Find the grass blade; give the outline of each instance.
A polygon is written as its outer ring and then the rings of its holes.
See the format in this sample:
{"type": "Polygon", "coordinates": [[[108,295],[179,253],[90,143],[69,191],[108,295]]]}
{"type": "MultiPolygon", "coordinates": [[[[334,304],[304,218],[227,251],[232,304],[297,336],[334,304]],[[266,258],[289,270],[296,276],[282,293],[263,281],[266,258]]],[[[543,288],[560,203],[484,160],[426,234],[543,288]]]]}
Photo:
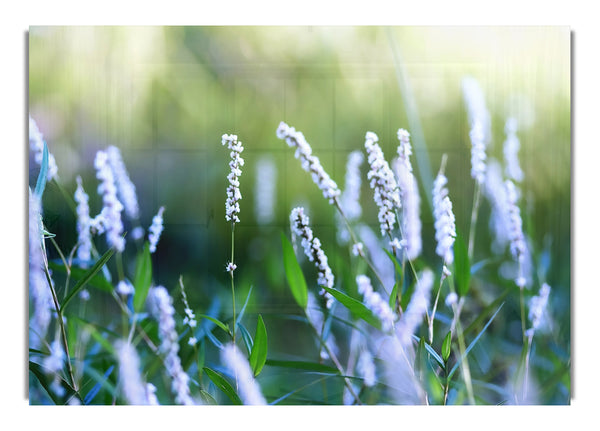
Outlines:
{"type": "Polygon", "coordinates": [[[381,323],[363,303],[336,289],[330,288],[323,286],[323,288],[333,296],[337,300],[348,309],[351,313],[357,317],[362,319],[369,324],[374,327],[380,329],[381,323]]]}
{"type": "Polygon", "coordinates": [[[200,314],[196,315],[200,318],[203,318],[208,320],[212,322],[227,333],[227,334],[231,335],[231,331],[228,325],[213,317],[203,314],[200,314]]]}
{"type": "Polygon", "coordinates": [[[460,297],[464,297],[468,292],[470,282],[471,272],[467,246],[462,235],[458,231],[457,233],[454,246],[454,278],[456,290],[460,297]]]}
{"type": "Polygon", "coordinates": [[[140,255],[137,256],[136,267],[134,278],[134,285],[135,291],[133,301],[133,306],[136,313],[140,312],[143,308],[147,296],[152,280],[152,265],[148,242],[146,242],[143,250],[140,255]]]}
{"type": "Polygon", "coordinates": [[[81,279],[80,279],[67,296],[60,307],[61,313],[73,297],[91,280],[102,267],[106,264],[115,252],[115,248],[110,248],[94,265],[91,269],[87,271],[81,279]]]}
{"type": "Polygon", "coordinates": [[[45,188],[47,180],[48,166],[48,150],[46,142],[44,140],[43,154],[40,171],[38,176],[34,193],[40,200],[42,196],[45,188]]]}
{"type": "Polygon", "coordinates": [[[302,309],[306,308],[308,301],[308,292],[305,279],[300,266],[295,255],[292,245],[286,236],[281,232],[281,237],[283,252],[284,267],[287,280],[294,298],[298,304],[302,309]]]}
{"type": "Polygon", "coordinates": [[[259,374],[265,363],[267,355],[267,332],[261,315],[258,315],[257,326],[253,345],[249,359],[250,366],[251,366],[255,376],[259,374]]]}
{"type": "Polygon", "coordinates": [[[334,367],[318,363],[311,362],[305,361],[298,361],[280,360],[266,359],[266,365],[270,366],[288,368],[310,371],[333,374],[339,374],[339,371],[334,367]]]}
{"type": "Polygon", "coordinates": [[[456,363],[448,374],[448,378],[450,379],[464,359],[480,338],[487,329],[498,313],[501,309],[504,304],[503,302],[500,306],[492,316],[481,331],[469,345],[466,349],[464,353],[461,357],[456,363]]]}

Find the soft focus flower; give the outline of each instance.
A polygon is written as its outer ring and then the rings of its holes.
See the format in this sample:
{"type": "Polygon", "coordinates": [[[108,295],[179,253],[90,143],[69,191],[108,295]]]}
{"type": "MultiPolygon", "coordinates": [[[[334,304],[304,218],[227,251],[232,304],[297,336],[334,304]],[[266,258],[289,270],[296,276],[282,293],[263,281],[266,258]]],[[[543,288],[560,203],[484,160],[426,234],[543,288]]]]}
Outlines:
{"type": "Polygon", "coordinates": [[[284,139],[290,147],[296,148],[295,157],[300,160],[302,168],[307,172],[311,173],[312,179],[322,191],[324,197],[328,199],[329,203],[334,204],[335,200],[341,193],[337,185],[329,176],[322,167],[318,158],[312,154],[312,148],[305,139],[302,133],[289,126],[285,123],[281,122],[276,132],[278,139],[284,139]]]}
{"type": "MultiPolygon", "coordinates": [[[[35,162],[41,166],[43,159],[44,140],[43,135],[40,131],[34,119],[29,115],[29,139],[30,149],[33,153],[35,162]]],[[[54,156],[48,151],[48,160],[47,181],[51,181],[52,179],[57,177],[57,172],[58,170],[54,156]]]]}
{"type": "Polygon", "coordinates": [[[256,174],[255,197],[254,207],[256,220],[259,225],[266,225],[274,221],[275,213],[276,191],[277,181],[277,169],[275,163],[272,158],[265,156],[259,159],[256,163],[256,174]]]}
{"type": "MultiPolygon", "coordinates": [[[[323,331],[324,315],[315,297],[311,291],[309,290],[307,304],[305,311],[309,322],[316,332],[320,339],[323,335],[323,331]]],[[[325,344],[329,350],[336,356],[338,352],[338,348],[333,334],[329,332],[325,341],[325,344]]],[[[321,359],[325,360],[329,359],[329,355],[325,349],[321,349],[320,342],[318,342],[321,359]]]]}
{"type": "Polygon", "coordinates": [[[228,344],[221,350],[221,359],[226,368],[235,376],[236,384],[240,398],[245,405],[267,405],[266,401],[262,393],[259,385],[256,381],[247,359],[243,355],[239,350],[235,344],[228,344]]]}
{"type": "Polygon", "coordinates": [[[94,164],[96,171],[96,176],[101,183],[98,187],[98,193],[102,196],[103,202],[103,207],[97,219],[98,223],[94,224],[99,229],[98,233],[102,233],[106,232],[107,243],[121,253],[125,248],[125,240],[122,236],[123,230],[123,226],[121,218],[121,213],[124,207],[117,197],[117,190],[112,168],[110,166],[107,152],[103,151],[98,151],[96,155],[94,164]]]}
{"type": "Polygon", "coordinates": [[[230,273],[230,274],[234,274],[233,273],[237,267],[237,265],[232,262],[230,262],[226,264],[226,271],[230,273]]]}
{"type": "MultiPolygon", "coordinates": [[[[290,225],[293,234],[302,238],[301,241],[305,254],[310,261],[315,263],[318,273],[318,286],[332,288],[334,284],[334,276],[328,264],[328,260],[321,247],[321,243],[319,239],[313,236],[313,232],[309,226],[309,219],[302,207],[296,207],[291,211],[290,218],[290,225]]],[[[322,288],[320,294],[325,297],[327,309],[331,307],[335,299],[322,288]]]]}
{"type": "Polygon", "coordinates": [[[357,370],[360,377],[363,378],[363,382],[365,386],[370,387],[374,386],[376,382],[376,371],[374,362],[373,357],[369,351],[365,349],[361,353],[358,360],[357,366],[357,370]]]}
{"type": "Polygon", "coordinates": [[[517,123],[516,119],[511,117],[507,119],[505,126],[506,140],[505,140],[503,149],[506,166],[506,174],[508,178],[517,182],[521,182],[524,175],[519,164],[518,152],[520,147],[520,143],[516,133],[517,131],[517,123]]]}
{"type": "Polygon", "coordinates": [[[527,335],[533,336],[534,332],[542,327],[546,320],[545,318],[548,300],[551,289],[549,285],[545,283],[543,283],[537,296],[532,297],[529,302],[529,312],[528,316],[532,326],[527,332],[527,335]]]}
{"type": "Polygon", "coordinates": [[[131,181],[119,149],[114,146],[109,146],[106,151],[109,163],[113,172],[115,184],[117,188],[118,195],[127,215],[132,219],[137,219],[139,215],[139,208],[137,198],[135,185],[131,181]]]}
{"type": "Polygon", "coordinates": [[[491,124],[489,111],[487,109],[484,94],[477,80],[471,77],[465,77],[462,82],[463,97],[465,101],[470,129],[469,135],[472,143],[471,164],[471,175],[481,186],[485,179],[485,173],[486,167],[485,163],[486,155],[485,151],[488,143],[491,137],[491,124]]]}
{"type": "Polygon", "coordinates": [[[396,333],[400,342],[403,346],[407,346],[411,342],[412,336],[416,331],[421,323],[429,305],[430,293],[433,286],[434,276],[432,270],[426,269],[421,274],[417,282],[415,290],[405,311],[396,325],[396,333]]]}
{"type": "Polygon", "coordinates": [[[163,230],[163,217],[164,207],[160,207],[157,214],[153,218],[152,224],[149,229],[149,233],[148,237],[149,243],[149,249],[150,253],[154,253],[161,234],[163,230]]]}
{"type": "Polygon", "coordinates": [[[128,295],[132,295],[135,291],[134,287],[131,283],[130,281],[125,279],[118,282],[116,289],[117,293],[118,293],[125,296],[128,295]]]}
{"type": "Polygon", "coordinates": [[[448,196],[448,190],[445,186],[447,183],[447,178],[440,172],[434,181],[433,194],[433,207],[435,234],[437,243],[436,252],[444,261],[445,266],[453,263],[454,256],[453,251],[453,245],[456,237],[455,218],[452,209],[452,203],[448,196]]]}
{"type": "Polygon", "coordinates": [[[361,178],[360,168],[364,160],[364,156],[362,152],[358,151],[354,151],[349,154],[347,159],[344,190],[340,198],[340,205],[346,217],[349,221],[357,220],[362,215],[362,209],[360,204],[361,178]]]}
{"type": "Polygon", "coordinates": [[[239,202],[242,198],[239,186],[240,187],[239,178],[242,173],[241,168],[244,164],[244,160],[240,155],[244,148],[241,142],[238,142],[237,135],[230,135],[224,134],[222,137],[222,145],[226,145],[230,151],[231,162],[229,162],[230,172],[228,176],[229,186],[227,187],[226,212],[226,220],[235,223],[239,222],[240,220],[238,216],[240,212],[239,202]]]}
{"type": "Polygon", "coordinates": [[[76,177],[77,184],[77,188],[74,195],[74,198],[77,204],[77,224],[78,240],[77,257],[82,267],[86,267],[91,258],[91,251],[92,245],[91,240],[89,206],[88,202],[89,198],[87,194],[83,189],[81,177],[76,177]]]}
{"type": "Polygon", "coordinates": [[[365,305],[381,322],[383,331],[387,332],[392,329],[396,317],[386,301],[378,293],[373,291],[370,279],[364,275],[358,275],[356,278],[358,288],[358,292],[363,295],[365,305]]]}
{"type": "Polygon", "coordinates": [[[520,213],[520,209],[517,203],[518,197],[517,190],[512,181],[506,180],[505,182],[507,201],[510,248],[511,253],[516,261],[520,262],[524,259],[526,251],[526,246],[525,239],[522,228],[522,221],[520,213]]]}
{"type": "Polygon", "coordinates": [[[142,405],[159,404],[154,393],[156,389],[153,385],[144,383],[140,371],[140,363],[139,358],[135,349],[129,342],[117,341],[115,348],[117,353],[119,368],[119,384],[122,389],[125,398],[128,404],[133,405],[142,405]]]}

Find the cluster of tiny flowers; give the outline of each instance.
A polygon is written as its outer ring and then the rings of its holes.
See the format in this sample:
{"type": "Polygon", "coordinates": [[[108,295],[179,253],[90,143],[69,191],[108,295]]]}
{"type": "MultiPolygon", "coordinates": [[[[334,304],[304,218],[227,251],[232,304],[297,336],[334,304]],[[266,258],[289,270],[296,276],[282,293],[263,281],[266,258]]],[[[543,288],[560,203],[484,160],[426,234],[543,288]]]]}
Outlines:
{"type": "Polygon", "coordinates": [[[505,186],[507,199],[508,223],[510,228],[509,232],[510,250],[513,257],[517,262],[522,262],[525,256],[526,250],[526,245],[522,227],[522,221],[520,213],[520,209],[517,203],[518,197],[517,189],[512,181],[506,179],[505,186]]]}
{"type": "Polygon", "coordinates": [[[427,269],[423,271],[417,282],[416,288],[413,294],[406,310],[396,326],[396,332],[401,345],[406,346],[410,344],[412,336],[416,331],[418,327],[421,323],[429,305],[430,292],[433,286],[434,279],[434,275],[432,271],[427,269]]]}
{"type": "Polygon", "coordinates": [[[374,386],[376,382],[376,371],[374,362],[373,357],[369,351],[365,349],[361,353],[358,360],[357,366],[357,370],[359,375],[363,380],[364,385],[368,387],[374,386]]]}
{"type": "MultiPolygon", "coordinates": [[[[321,243],[319,239],[313,236],[313,232],[309,226],[309,219],[302,207],[297,207],[292,210],[290,216],[290,224],[293,235],[301,237],[301,243],[304,249],[305,254],[310,261],[315,263],[318,273],[318,286],[332,288],[334,284],[334,276],[328,264],[328,260],[321,247],[321,243]]],[[[332,306],[334,299],[329,293],[322,289],[320,293],[326,300],[326,305],[328,309],[332,306]]]]}
{"type": "Polygon", "coordinates": [[[367,177],[370,182],[370,186],[374,191],[374,200],[379,209],[378,214],[378,218],[382,235],[388,234],[392,238],[392,232],[396,221],[395,208],[401,208],[400,196],[398,187],[393,173],[384,157],[384,155],[378,143],[378,138],[376,134],[372,132],[366,132],[365,148],[368,155],[368,161],[370,168],[367,177]]]}
{"type": "Polygon", "coordinates": [[[189,377],[182,368],[181,362],[178,356],[179,346],[174,317],[175,311],[172,304],[172,300],[166,289],[162,286],[158,286],[151,289],[149,296],[149,304],[151,312],[158,322],[161,343],[160,350],[165,353],[164,363],[167,370],[172,379],[172,383],[171,387],[177,403],[187,405],[191,405],[195,403],[191,398],[188,385],[189,377]]]}
{"type": "Polygon", "coordinates": [[[133,405],[143,405],[158,404],[156,397],[153,392],[149,391],[151,385],[144,383],[140,373],[140,363],[139,358],[135,349],[131,344],[120,341],[116,343],[116,349],[119,367],[119,383],[122,389],[125,398],[128,404],[133,405]]]}
{"type": "Polygon", "coordinates": [[[227,145],[228,149],[231,150],[230,154],[231,160],[229,164],[231,171],[227,177],[229,181],[229,185],[227,188],[226,211],[226,220],[234,223],[241,222],[238,216],[240,212],[239,202],[242,198],[240,190],[240,185],[239,178],[242,173],[241,168],[244,164],[244,160],[240,155],[244,148],[242,142],[238,142],[237,135],[230,135],[224,134],[222,137],[222,145],[227,145]]]}
{"type": "Polygon", "coordinates": [[[352,245],[352,254],[355,256],[363,256],[364,254],[364,247],[363,243],[359,242],[352,245]]]}
{"type": "Polygon", "coordinates": [[[273,221],[275,214],[276,188],[277,182],[277,168],[272,158],[268,157],[261,157],[256,164],[256,169],[255,206],[254,204],[256,221],[261,225],[269,224],[273,221]]]}
{"type": "Polygon", "coordinates": [[[113,171],[110,165],[107,152],[103,151],[98,151],[94,162],[97,179],[101,181],[97,192],[102,196],[103,202],[103,207],[93,224],[100,234],[106,232],[108,245],[115,247],[117,251],[122,252],[125,248],[125,240],[121,235],[123,231],[123,226],[121,218],[121,213],[124,207],[117,197],[117,191],[113,171]]]}
{"type": "Polygon", "coordinates": [[[262,393],[259,385],[256,381],[247,359],[243,355],[239,350],[235,344],[228,344],[221,350],[221,360],[231,374],[235,376],[237,386],[241,400],[246,405],[267,405],[266,401],[262,393]]]}
{"type": "Polygon", "coordinates": [[[508,178],[517,182],[521,182],[524,175],[519,165],[518,152],[520,147],[520,143],[516,133],[517,131],[517,122],[515,118],[508,118],[505,125],[506,140],[503,147],[504,157],[506,165],[506,174],[508,178]]]}
{"type": "Polygon", "coordinates": [[[527,336],[533,336],[534,332],[540,328],[543,325],[545,313],[551,288],[548,284],[544,283],[541,287],[538,295],[531,298],[529,302],[529,313],[528,317],[532,324],[531,328],[527,330],[527,336]]]}
{"type": "Polygon", "coordinates": [[[346,167],[345,182],[345,187],[340,199],[340,205],[346,217],[349,221],[357,220],[362,215],[362,209],[360,204],[361,178],[360,168],[364,160],[364,156],[362,152],[358,151],[353,151],[348,156],[346,167]]]}
{"type": "Polygon", "coordinates": [[[34,311],[30,325],[30,347],[38,349],[41,345],[41,341],[46,335],[52,315],[51,311],[53,303],[50,290],[44,272],[44,253],[42,247],[42,239],[41,204],[39,198],[30,191],[29,196],[29,224],[28,228],[29,234],[29,287],[30,297],[34,307],[34,311]]]}
{"type": "Polygon", "coordinates": [[[358,275],[356,278],[358,288],[358,292],[363,295],[364,302],[368,309],[372,311],[375,316],[381,321],[383,331],[387,332],[392,329],[396,317],[386,301],[378,293],[373,291],[370,279],[364,275],[358,275]]]}
{"type": "Polygon", "coordinates": [[[455,222],[455,218],[452,209],[452,203],[449,198],[448,194],[448,190],[445,186],[447,183],[447,178],[440,172],[434,181],[433,194],[433,209],[435,233],[435,237],[437,242],[436,253],[444,260],[444,264],[448,265],[452,264],[454,258],[453,247],[456,235],[455,222]]]}
{"type": "Polygon", "coordinates": [[[89,197],[83,188],[81,177],[76,177],[77,187],[74,196],[74,198],[77,204],[76,213],[77,211],[77,222],[78,242],[77,257],[80,261],[81,267],[86,267],[91,257],[91,247],[92,249],[90,226],[91,222],[89,212],[89,197]]]}
{"type": "Polygon", "coordinates": [[[117,293],[118,293],[125,296],[130,295],[132,295],[135,291],[134,287],[129,280],[125,279],[118,282],[116,289],[117,293]]]}
{"type": "MultiPolygon", "coordinates": [[[[33,153],[35,162],[41,166],[43,160],[44,144],[43,134],[40,131],[34,119],[30,115],[29,120],[29,139],[30,149],[33,153]]],[[[50,181],[57,176],[58,168],[54,156],[48,151],[48,162],[47,181],[50,181]]]]}
{"type": "Polygon", "coordinates": [[[479,184],[483,184],[485,177],[485,171],[486,167],[485,162],[486,156],[485,152],[490,134],[490,116],[486,106],[485,98],[482,90],[477,81],[473,78],[468,77],[463,79],[462,86],[469,122],[471,128],[469,133],[472,145],[471,165],[472,163],[471,175],[479,184]]]}
{"type": "Polygon", "coordinates": [[[124,207],[126,214],[132,219],[137,219],[139,215],[139,207],[137,198],[135,185],[131,181],[123,160],[119,149],[114,146],[109,146],[106,151],[110,165],[113,171],[114,178],[120,200],[124,207]]]}
{"type": "Polygon", "coordinates": [[[197,339],[193,335],[194,330],[197,325],[197,321],[195,315],[193,311],[190,307],[188,302],[186,293],[182,282],[181,285],[182,298],[185,308],[184,313],[185,311],[185,316],[183,319],[183,324],[189,326],[192,333],[192,335],[188,340],[189,345],[193,346],[197,343],[197,339]]]}
{"type": "Polygon", "coordinates": [[[153,217],[152,224],[149,229],[148,239],[149,243],[149,249],[150,253],[154,253],[161,234],[163,230],[163,217],[164,207],[160,207],[157,214],[153,217]]]}
{"type": "Polygon", "coordinates": [[[398,138],[400,142],[397,151],[399,155],[394,164],[403,205],[403,214],[402,231],[405,244],[406,257],[411,260],[416,258],[420,255],[422,248],[420,210],[420,198],[416,181],[412,171],[412,166],[410,161],[410,157],[412,150],[409,138],[410,134],[405,129],[398,129],[398,138]]]}
{"type": "Polygon", "coordinates": [[[300,160],[302,168],[307,172],[311,173],[312,179],[322,191],[324,197],[332,204],[341,193],[336,183],[329,176],[322,167],[318,158],[312,154],[312,149],[310,145],[305,139],[302,133],[289,126],[285,123],[281,122],[276,132],[277,138],[285,140],[290,147],[296,148],[295,157],[300,160]]]}

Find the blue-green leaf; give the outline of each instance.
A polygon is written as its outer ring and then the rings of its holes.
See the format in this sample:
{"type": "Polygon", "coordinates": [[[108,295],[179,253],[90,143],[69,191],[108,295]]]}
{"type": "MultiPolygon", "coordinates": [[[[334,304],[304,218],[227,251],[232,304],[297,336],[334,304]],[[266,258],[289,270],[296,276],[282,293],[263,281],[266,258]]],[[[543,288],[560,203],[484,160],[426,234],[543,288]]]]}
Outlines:
{"type": "Polygon", "coordinates": [[[267,332],[261,315],[258,316],[257,326],[252,349],[249,359],[250,366],[251,366],[255,376],[259,374],[265,363],[267,355],[267,332]]]}
{"type": "Polygon", "coordinates": [[[295,255],[292,245],[285,235],[281,232],[281,237],[283,252],[284,267],[287,280],[294,298],[298,304],[302,309],[306,308],[308,301],[308,292],[303,273],[295,255]]]}
{"type": "Polygon", "coordinates": [[[355,316],[362,319],[373,327],[380,329],[381,323],[363,303],[336,289],[330,288],[323,286],[323,289],[330,293],[330,294],[344,306],[355,316]]]}
{"type": "Polygon", "coordinates": [[[42,161],[40,171],[38,176],[34,193],[40,200],[42,196],[45,188],[47,180],[48,164],[48,150],[47,145],[44,141],[43,154],[42,161]]]}
{"type": "Polygon", "coordinates": [[[442,358],[445,364],[447,362],[450,356],[451,350],[451,341],[452,335],[451,331],[449,331],[444,339],[442,346],[442,358]]]}

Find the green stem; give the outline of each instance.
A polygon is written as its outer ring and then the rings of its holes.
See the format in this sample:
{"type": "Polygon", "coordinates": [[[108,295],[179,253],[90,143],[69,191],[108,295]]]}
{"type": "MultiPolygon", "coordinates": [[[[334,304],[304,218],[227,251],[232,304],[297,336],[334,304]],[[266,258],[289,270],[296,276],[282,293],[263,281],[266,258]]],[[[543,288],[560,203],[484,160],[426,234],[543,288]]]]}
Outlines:
{"type": "MultiPolygon", "coordinates": [[[[232,270],[230,271],[231,281],[232,302],[233,314],[233,327],[232,332],[233,332],[232,336],[233,342],[235,345],[236,337],[236,307],[235,298],[234,275],[234,271],[232,270]]],[[[231,239],[231,264],[235,263],[234,262],[234,232],[235,224],[232,220],[231,239]]]]}

